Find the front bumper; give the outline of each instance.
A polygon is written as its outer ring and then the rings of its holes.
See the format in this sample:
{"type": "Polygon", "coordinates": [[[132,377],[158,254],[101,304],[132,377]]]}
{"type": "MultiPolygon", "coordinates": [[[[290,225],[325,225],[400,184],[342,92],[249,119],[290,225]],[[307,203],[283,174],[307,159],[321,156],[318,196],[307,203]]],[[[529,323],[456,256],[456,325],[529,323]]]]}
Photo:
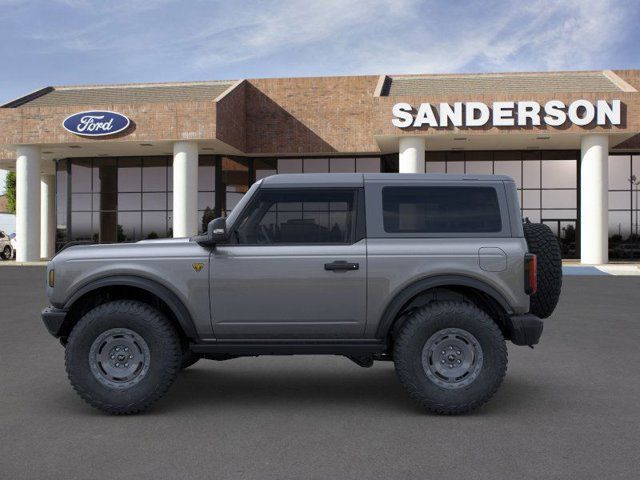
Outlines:
{"type": "Polygon", "coordinates": [[[540,318],[530,313],[525,314],[508,316],[507,328],[512,342],[516,345],[526,345],[531,346],[538,343],[543,330],[543,322],[540,318]]]}
{"type": "Polygon", "coordinates": [[[41,314],[44,323],[46,327],[50,334],[57,338],[60,338],[64,324],[68,311],[49,306],[44,309],[41,314]]]}

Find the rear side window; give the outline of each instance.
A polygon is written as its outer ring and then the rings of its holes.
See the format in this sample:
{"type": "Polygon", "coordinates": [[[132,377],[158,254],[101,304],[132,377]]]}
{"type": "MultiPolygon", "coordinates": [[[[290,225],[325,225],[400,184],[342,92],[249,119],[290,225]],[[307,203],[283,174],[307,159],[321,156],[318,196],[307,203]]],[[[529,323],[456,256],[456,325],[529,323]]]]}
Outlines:
{"type": "Polygon", "coordinates": [[[502,231],[501,214],[496,190],[492,187],[454,186],[430,186],[428,187],[386,187],[382,189],[384,230],[388,233],[493,233],[502,231]]]}

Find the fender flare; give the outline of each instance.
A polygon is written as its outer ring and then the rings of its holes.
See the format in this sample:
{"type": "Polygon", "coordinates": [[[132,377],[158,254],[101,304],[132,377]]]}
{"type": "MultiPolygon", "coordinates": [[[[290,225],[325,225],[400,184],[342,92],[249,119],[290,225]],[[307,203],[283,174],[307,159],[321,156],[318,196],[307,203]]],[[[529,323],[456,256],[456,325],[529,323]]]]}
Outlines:
{"type": "Polygon", "coordinates": [[[376,338],[382,338],[386,337],[402,307],[414,297],[423,292],[434,288],[448,286],[458,286],[474,288],[486,294],[499,304],[508,314],[512,313],[512,309],[506,299],[498,290],[482,281],[469,276],[459,275],[437,275],[418,280],[406,286],[395,295],[392,300],[388,303],[380,320],[376,332],[376,338]]]}
{"type": "Polygon", "coordinates": [[[106,287],[113,286],[123,286],[139,288],[160,298],[169,308],[174,315],[183,331],[189,338],[199,338],[191,315],[184,304],[175,293],[165,286],[153,280],[147,278],[134,275],[116,275],[104,277],[88,282],[75,291],[71,297],[64,303],[64,309],[68,311],[76,301],[85,295],[95,290],[106,287]]]}

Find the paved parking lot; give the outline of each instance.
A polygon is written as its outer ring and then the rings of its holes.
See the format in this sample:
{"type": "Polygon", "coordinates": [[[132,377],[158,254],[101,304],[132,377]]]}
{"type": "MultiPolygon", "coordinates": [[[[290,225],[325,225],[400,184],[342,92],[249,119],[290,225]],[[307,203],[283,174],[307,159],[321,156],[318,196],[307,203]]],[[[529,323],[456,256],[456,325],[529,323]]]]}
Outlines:
{"type": "Polygon", "coordinates": [[[505,383],[492,401],[477,413],[461,417],[439,417],[421,413],[401,390],[391,364],[380,363],[366,370],[340,357],[271,357],[200,363],[183,373],[167,396],[148,414],[132,417],[107,417],[84,404],[68,385],[63,366],[63,349],[44,329],[38,314],[46,302],[43,292],[44,271],[43,267],[7,267],[0,270],[0,477],[10,479],[30,478],[65,479],[107,478],[164,479],[193,478],[213,479],[436,479],[637,479],[640,429],[640,277],[574,276],[565,278],[564,294],[556,314],[546,324],[543,343],[535,349],[510,347],[510,365],[505,383]]]}

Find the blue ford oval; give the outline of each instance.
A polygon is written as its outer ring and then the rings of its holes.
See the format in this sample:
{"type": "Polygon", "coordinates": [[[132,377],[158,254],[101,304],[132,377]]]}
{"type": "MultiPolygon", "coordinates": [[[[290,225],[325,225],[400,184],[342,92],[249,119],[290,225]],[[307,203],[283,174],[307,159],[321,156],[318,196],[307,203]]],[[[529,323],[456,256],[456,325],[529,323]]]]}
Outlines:
{"type": "Polygon", "coordinates": [[[73,114],[63,120],[63,127],[68,131],[77,135],[93,137],[94,136],[103,136],[114,135],[127,129],[130,124],[129,118],[119,113],[110,111],[86,111],[73,114]]]}

